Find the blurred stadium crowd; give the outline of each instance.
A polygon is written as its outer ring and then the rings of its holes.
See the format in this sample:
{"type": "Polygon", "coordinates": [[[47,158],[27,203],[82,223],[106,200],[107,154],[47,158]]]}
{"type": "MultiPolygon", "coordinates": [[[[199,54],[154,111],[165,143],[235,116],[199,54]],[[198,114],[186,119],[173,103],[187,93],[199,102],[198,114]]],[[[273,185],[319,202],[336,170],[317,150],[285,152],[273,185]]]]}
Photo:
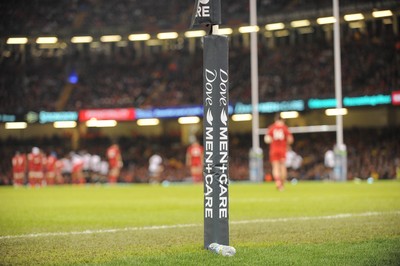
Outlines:
{"type": "MultiPolygon", "coordinates": [[[[200,49],[193,54],[184,49],[169,51],[157,51],[136,57],[134,46],[120,48],[109,55],[100,52],[84,53],[77,50],[60,56],[33,56],[26,52],[25,63],[21,63],[21,54],[17,53],[7,58],[3,58],[0,64],[3,74],[0,79],[0,97],[7,100],[0,107],[0,112],[8,112],[12,110],[22,113],[30,111],[56,111],[59,98],[63,91],[69,72],[75,71],[79,80],[75,85],[62,110],[77,110],[87,108],[132,107],[162,107],[194,104],[198,105],[202,103],[202,53],[200,49]]],[[[259,50],[259,97],[261,102],[268,101],[334,97],[334,81],[332,43],[316,35],[313,40],[290,44],[284,44],[269,49],[266,44],[261,43],[259,50]]],[[[400,85],[399,67],[400,63],[400,42],[392,32],[378,36],[371,36],[368,32],[350,32],[343,38],[342,59],[343,96],[351,96],[389,94],[400,85]]],[[[233,45],[230,49],[230,97],[232,105],[237,102],[250,103],[250,60],[249,49],[240,45],[233,45]]]]}
{"type": "MultiPolygon", "coordinates": [[[[63,48],[49,50],[31,49],[3,51],[0,61],[0,113],[25,113],[29,111],[55,111],[60,108],[58,104],[70,72],[76,73],[78,81],[62,106],[62,110],[77,110],[85,108],[145,107],[157,107],[202,104],[202,47],[198,44],[195,51],[189,51],[187,42],[179,40],[167,50],[154,48],[145,53],[139,52],[133,44],[121,47],[112,44],[108,49],[81,49],[73,45],[63,48]]],[[[46,0],[26,1],[3,1],[0,5],[3,18],[0,27],[1,36],[24,34],[56,34],[69,36],[76,33],[103,33],[110,29],[114,32],[132,32],[137,31],[156,32],[162,30],[187,30],[194,6],[184,1],[143,1],[136,0],[112,2],[103,0],[55,1],[46,0]]],[[[314,34],[280,38],[274,46],[265,38],[259,38],[259,101],[268,101],[334,97],[334,83],[332,41],[321,27],[314,27],[314,34]]],[[[394,32],[391,25],[379,23],[360,29],[343,28],[342,45],[342,64],[343,96],[389,94],[400,87],[400,41],[398,32],[394,32]]],[[[345,141],[348,147],[349,178],[367,178],[374,175],[380,178],[391,178],[395,176],[396,167],[400,167],[399,128],[345,130],[345,141]]],[[[184,164],[185,148],[176,136],[155,137],[138,136],[130,139],[119,138],[124,165],[120,180],[126,182],[147,182],[147,171],[148,159],[156,150],[164,159],[164,178],[168,180],[184,180],[189,173],[184,164]]],[[[328,133],[318,134],[298,135],[293,149],[303,157],[303,165],[295,174],[301,179],[326,179],[326,170],[323,164],[323,153],[334,146],[334,136],[328,133]]],[[[11,183],[11,159],[16,150],[27,153],[33,146],[38,146],[46,153],[56,152],[60,159],[71,152],[69,137],[54,136],[38,139],[25,139],[11,138],[1,141],[0,183],[7,184],[11,183]]],[[[233,37],[230,47],[230,102],[250,103],[250,60],[249,49],[240,37],[233,37]]],[[[261,0],[258,4],[259,22],[267,21],[268,15],[313,11],[322,13],[332,5],[332,0],[285,0],[281,1],[261,0]]],[[[248,179],[248,153],[251,146],[251,136],[234,134],[230,138],[230,173],[232,180],[248,179]]],[[[246,1],[222,0],[226,26],[240,25],[248,22],[248,5],[246,1]]],[[[111,140],[104,136],[82,138],[80,149],[103,157],[111,140]]],[[[373,4],[377,7],[386,1],[373,1],[353,0],[345,2],[346,6],[360,7],[373,4]]],[[[269,165],[265,163],[265,171],[270,172],[269,165]]]]}
{"type": "MultiPolygon", "coordinates": [[[[60,0],[56,2],[49,0],[34,0],[30,1],[16,0],[14,1],[4,1],[0,4],[3,21],[0,25],[0,32],[5,35],[20,34],[52,34],[56,32],[60,34],[104,32],[108,29],[112,31],[142,31],[149,32],[163,30],[186,30],[190,24],[194,6],[195,0],[184,1],[130,0],[122,0],[115,2],[104,0],[60,0]]],[[[317,11],[322,14],[332,8],[332,0],[258,0],[257,7],[259,18],[259,22],[264,23],[269,16],[278,15],[284,16],[288,13],[317,11]]],[[[223,12],[222,23],[226,25],[237,25],[249,23],[249,6],[247,1],[223,0],[221,4],[223,12]]],[[[381,8],[387,2],[395,2],[386,0],[347,0],[340,2],[340,8],[353,7],[361,8],[366,7],[381,8]]]]}

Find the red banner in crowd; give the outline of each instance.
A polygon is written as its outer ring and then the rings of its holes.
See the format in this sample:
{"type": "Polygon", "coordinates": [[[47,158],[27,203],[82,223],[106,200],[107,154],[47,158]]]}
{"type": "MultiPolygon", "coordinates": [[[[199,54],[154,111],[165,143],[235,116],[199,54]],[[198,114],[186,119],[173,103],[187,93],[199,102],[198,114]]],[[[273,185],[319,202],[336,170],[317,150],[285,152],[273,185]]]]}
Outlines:
{"type": "Polygon", "coordinates": [[[134,120],[135,118],[135,109],[133,108],[118,108],[114,109],[91,109],[83,110],[79,111],[79,121],[82,122],[87,121],[91,119],[104,120],[128,121],[134,120]]]}

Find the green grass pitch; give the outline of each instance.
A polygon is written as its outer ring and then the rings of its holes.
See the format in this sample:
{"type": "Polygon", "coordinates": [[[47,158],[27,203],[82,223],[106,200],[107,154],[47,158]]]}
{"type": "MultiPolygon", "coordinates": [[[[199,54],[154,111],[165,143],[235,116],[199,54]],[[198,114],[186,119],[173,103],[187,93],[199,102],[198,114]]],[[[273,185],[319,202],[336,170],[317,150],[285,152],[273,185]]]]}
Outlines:
{"type": "Polygon", "coordinates": [[[288,184],[285,191],[277,192],[272,183],[231,183],[229,191],[230,227],[230,244],[238,250],[234,257],[222,257],[203,249],[203,185],[186,184],[163,186],[159,185],[73,186],[46,187],[41,189],[0,187],[0,265],[237,265],[400,265],[400,181],[381,181],[370,184],[364,182],[358,183],[300,182],[296,185],[288,184]]]}

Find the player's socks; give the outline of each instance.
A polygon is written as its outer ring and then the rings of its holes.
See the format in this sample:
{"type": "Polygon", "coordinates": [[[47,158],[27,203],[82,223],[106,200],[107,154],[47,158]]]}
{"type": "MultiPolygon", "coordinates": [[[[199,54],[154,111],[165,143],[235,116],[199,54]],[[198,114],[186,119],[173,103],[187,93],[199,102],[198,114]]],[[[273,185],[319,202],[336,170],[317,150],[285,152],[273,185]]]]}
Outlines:
{"type": "Polygon", "coordinates": [[[280,178],[279,177],[275,177],[275,180],[276,188],[280,190],[283,185],[280,178]]]}

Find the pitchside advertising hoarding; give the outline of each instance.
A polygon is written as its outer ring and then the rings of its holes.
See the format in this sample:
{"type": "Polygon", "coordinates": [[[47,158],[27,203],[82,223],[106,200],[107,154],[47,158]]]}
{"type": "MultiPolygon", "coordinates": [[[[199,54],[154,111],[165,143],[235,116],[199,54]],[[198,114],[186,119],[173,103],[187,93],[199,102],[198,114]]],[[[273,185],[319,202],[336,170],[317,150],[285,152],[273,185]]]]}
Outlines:
{"type": "Polygon", "coordinates": [[[216,243],[225,245],[229,245],[229,223],[228,188],[229,183],[228,148],[228,92],[229,88],[228,84],[229,80],[228,69],[228,40],[227,36],[210,35],[204,37],[204,46],[203,91],[204,111],[203,122],[204,166],[203,170],[204,182],[204,244],[206,249],[212,243],[216,243]]]}
{"type": "Polygon", "coordinates": [[[135,109],[133,108],[119,108],[115,109],[93,109],[83,110],[79,111],[79,120],[80,122],[84,122],[92,119],[103,120],[129,121],[134,120],[135,118],[135,109]]]}
{"type": "Polygon", "coordinates": [[[392,94],[392,98],[391,96],[392,102],[392,104],[396,106],[400,106],[400,91],[393,91],[392,94]]]}

